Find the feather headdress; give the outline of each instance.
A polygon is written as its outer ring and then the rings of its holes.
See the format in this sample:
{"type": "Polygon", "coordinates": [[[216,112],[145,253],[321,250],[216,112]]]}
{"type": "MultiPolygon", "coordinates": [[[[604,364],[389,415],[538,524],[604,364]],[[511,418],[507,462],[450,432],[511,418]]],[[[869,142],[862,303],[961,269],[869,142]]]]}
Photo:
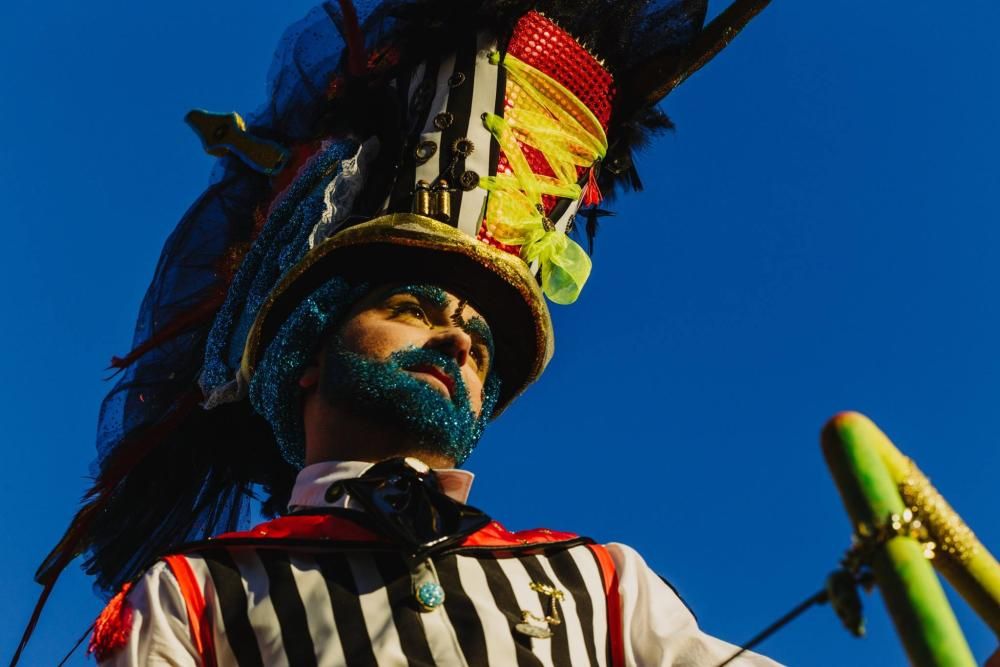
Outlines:
{"type": "Polygon", "coordinates": [[[212,183],[169,236],[140,310],[131,352],[110,362],[121,376],[101,407],[93,485],[65,535],[39,567],[35,579],[45,587],[19,649],[19,655],[60,572],[78,555],[102,591],[114,592],[173,546],[236,527],[257,490],[270,495],[269,511],[280,510],[296,471],[279,455],[267,424],[248,403],[246,389],[257,363],[290,311],[330,274],[345,271],[391,274],[390,265],[488,292],[494,320],[516,333],[503,339],[507,361],[498,411],[540,374],[553,348],[543,293],[559,303],[573,301],[589,271],[590,259],[566,234],[574,225],[592,242],[603,201],[621,190],[641,188],[633,153],[672,124],[656,104],[721,50],[769,0],[737,0],[706,27],[707,0],[395,0],[360,5],[323,3],[285,33],[271,66],[268,102],[245,122],[238,116],[192,112],[187,118],[211,154],[221,157],[212,183]]]}

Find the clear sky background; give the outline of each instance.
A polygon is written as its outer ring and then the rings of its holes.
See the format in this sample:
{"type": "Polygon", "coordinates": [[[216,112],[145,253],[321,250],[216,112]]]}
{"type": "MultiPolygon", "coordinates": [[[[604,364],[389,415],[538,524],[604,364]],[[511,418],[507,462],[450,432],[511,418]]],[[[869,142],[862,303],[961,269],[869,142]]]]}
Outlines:
{"type": "MultiPolygon", "coordinates": [[[[619,201],[598,237],[592,277],[577,305],[554,308],[558,350],[546,376],[495,424],[467,465],[478,474],[471,501],[512,528],[547,526],[630,544],[680,590],[707,631],[740,643],[819,588],[849,543],[850,526],[818,447],[818,432],[827,417],[844,408],[865,411],[919,464],[987,544],[1000,551],[997,426],[1000,374],[998,179],[1000,96],[997,84],[999,7],[983,0],[962,3],[776,0],[733,45],[668,99],[665,106],[678,128],[638,159],[647,190],[619,201]]],[[[6,0],[0,15],[0,202],[4,209],[0,247],[0,417],[3,458],[1,566],[7,587],[0,599],[0,653],[10,656],[38,592],[32,571],[65,529],[87,485],[98,404],[111,385],[102,380],[110,356],[128,351],[137,309],[166,235],[206,185],[213,162],[181,119],[191,107],[250,113],[263,101],[265,73],[283,27],[305,14],[313,2],[87,2],[6,0]]],[[[869,636],[850,638],[827,606],[814,608],[759,650],[791,665],[902,665],[906,661],[878,594],[865,596],[869,636]]],[[[23,663],[55,664],[102,607],[75,565],[60,581],[23,663]]],[[[996,639],[956,596],[948,593],[979,662],[996,648],[996,639]]],[[[88,664],[80,651],[69,664],[88,664]]]]}

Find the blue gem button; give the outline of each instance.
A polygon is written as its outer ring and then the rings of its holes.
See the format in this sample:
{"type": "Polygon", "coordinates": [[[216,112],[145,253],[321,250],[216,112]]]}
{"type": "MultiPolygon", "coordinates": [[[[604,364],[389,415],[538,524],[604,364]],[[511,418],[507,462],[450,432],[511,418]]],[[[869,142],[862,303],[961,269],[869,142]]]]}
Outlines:
{"type": "Polygon", "coordinates": [[[416,592],[416,597],[419,603],[428,611],[435,609],[442,604],[445,598],[445,594],[443,589],[438,583],[432,582],[427,582],[420,585],[416,592]]]}

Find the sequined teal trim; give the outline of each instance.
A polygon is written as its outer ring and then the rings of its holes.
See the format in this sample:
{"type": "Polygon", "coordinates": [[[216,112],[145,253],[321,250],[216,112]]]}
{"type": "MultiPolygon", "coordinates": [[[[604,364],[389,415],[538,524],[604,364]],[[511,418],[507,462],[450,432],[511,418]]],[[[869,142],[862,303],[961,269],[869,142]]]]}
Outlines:
{"type": "Polygon", "coordinates": [[[283,325],[267,349],[250,383],[250,401],[255,410],[265,418],[271,426],[279,449],[284,459],[297,470],[305,465],[305,437],[301,411],[301,392],[298,381],[307,367],[312,364],[325,333],[345,315],[353,304],[367,292],[367,286],[350,287],[342,278],[333,278],[300,303],[283,325]]]}
{"type": "Polygon", "coordinates": [[[339,172],[338,162],[356,154],[359,146],[355,141],[345,140],[334,143],[313,159],[294,180],[287,191],[273,208],[262,230],[242,262],[228,289],[226,300],[218,312],[206,343],[204,365],[199,381],[206,396],[233,379],[239,366],[248,332],[262,304],[283,275],[309,251],[309,237],[325,208],[324,188],[339,172]]]}

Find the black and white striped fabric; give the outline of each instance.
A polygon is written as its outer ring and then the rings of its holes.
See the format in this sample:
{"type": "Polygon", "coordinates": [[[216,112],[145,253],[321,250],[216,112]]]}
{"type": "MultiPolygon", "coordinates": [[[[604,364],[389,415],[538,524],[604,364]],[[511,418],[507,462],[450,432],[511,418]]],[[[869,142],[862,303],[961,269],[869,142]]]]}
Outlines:
{"type": "MultiPolygon", "coordinates": [[[[386,212],[410,212],[417,181],[433,183],[444,176],[454,187],[451,200],[452,224],[470,236],[477,236],[485,215],[488,193],[481,187],[462,188],[456,181],[459,174],[471,174],[477,177],[496,176],[501,147],[483,124],[483,114],[487,112],[503,115],[505,98],[506,77],[502,67],[490,61],[490,55],[497,50],[497,38],[486,31],[464,38],[455,52],[442,59],[423,62],[397,88],[405,99],[410,131],[407,150],[393,191],[386,203],[386,212]],[[470,155],[452,165],[454,143],[461,139],[470,140],[474,148],[470,155]],[[418,157],[418,151],[434,152],[428,160],[418,157]]],[[[557,230],[565,232],[580,203],[566,199],[559,201],[551,216],[557,230]]]]}
{"type": "Polygon", "coordinates": [[[247,666],[424,665],[468,666],[487,665],[550,666],[609,664],[608,615],[600,566],[591,549],[581,540],[538,547],[464,548],[433,558],[446,598],[441,608],[422,612],[413,595],[410,575],[400,554],[383,548],[290,550],[279,545],[217,547],[186,554],[210,609],[218,664],[247,666]],[[552,638],[532,638],[516,630],[524,610],[542,619],[550,612],[551,598],[532,589],[532,583],[553,587],[564,593],[557,610],[562,623],[550,625],[552,638]]]}

